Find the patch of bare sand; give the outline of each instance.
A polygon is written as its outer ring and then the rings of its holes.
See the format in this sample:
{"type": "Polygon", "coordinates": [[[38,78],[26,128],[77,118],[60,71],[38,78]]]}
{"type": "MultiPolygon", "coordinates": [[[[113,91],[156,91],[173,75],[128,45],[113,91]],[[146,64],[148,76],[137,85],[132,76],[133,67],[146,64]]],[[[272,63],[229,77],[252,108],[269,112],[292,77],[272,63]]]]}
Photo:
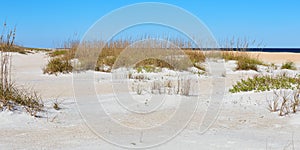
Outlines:
{"type": "Polygon", "coordinates": [[[294,53],[280,52],[276,53],[270,52],[248,52],[250,53],[252,57],[254,57],[258,58],[264,62],[274,63],[277,64],[281,64],[285,62],[290,61],[294,62],[298,64],[300,64],[300,53],[294,53]]]}

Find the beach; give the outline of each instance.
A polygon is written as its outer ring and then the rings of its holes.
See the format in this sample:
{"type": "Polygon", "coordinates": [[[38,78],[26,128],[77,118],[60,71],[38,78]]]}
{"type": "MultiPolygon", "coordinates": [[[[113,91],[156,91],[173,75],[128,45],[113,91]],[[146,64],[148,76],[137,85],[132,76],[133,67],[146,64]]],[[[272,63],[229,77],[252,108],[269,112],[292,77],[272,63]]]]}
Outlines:
{"type": "Polygon", "coordinates": [[[266,62],[280,64],[284,63],[288,61],[290,61],[294,62],[298,64],[300,63],[300,54],[298,53],[289,53],[281,52],[277,53],[267,52],[249,52],[252,53],[254,55],[258,56],[259,59],[266,62]]]}
{"type": "MultiPolygon", "coordinates": [[[[147,136],[147,132],[144,133],[145,139],[137,138],[125,132],[114,133],[104,132],[99,136],[88,126],[89,122],[81,114],[88,110],[80,110],[77,105],[76,96],[73,85],[74,77],[72,73],[68,74],[51,75],[43,74],[42,69],[50,58],[45,52],[38,52],[25,55],[17,53],[13,53],[13,69],[12,74],[16,84],[28,88],[32,88],[38,92],[43,98],[45,106],[45,111],[40,113],[41,118],[36,118],[29,115],[25,112],[13,111],[4,111],[0,112],[0,149],[123,149],[125,146],[131,148],[137,148],[150,145],[154,149],[233,149],[298,149],[300,146],[300,117],[299,113],[292,114],[285,116],[280,116],[275,112],[271,112],[267,109],[268,105],[268,100],[273,98],[273,91],[259,92],[251,92],[231,93],[228,91],[236,81],[243,78],[252,77],[257,74],[268,73],[262,65],[260,71],[238,71],[234,70],[235,63],[231,61],[220,61],[220,63],[224,62],[226,74],[221,78],[225,80],[224,85],[225,91],[224,96],[219,102],[218,115],[211,120],[212,124],[204,133],[199,129],[207,111],[210,109],[209,95],[205,93],[199,97],[198,106],[187,126],[184,126],[183,130],[175,135],[169,140],[164,142],[159,145],[151,144],[162,135],[166,134],[173,128],[163,129],[150,131],[154,136],[147,136]],[[119,140],[123,145],[112,144],[104,138],[108,137],[119,140]],[[61,109],[55,111],[52,107],[54,101],[59,101],[61,109]]],[[[86,73],[94,74],[93,82],[95,87],[95,92],[105,98],[105,105],[110,112],[111,117],[119,118],[118,122],[129,127],[139,127],[148,125],[152,123],[159,123],[165,121],[174,113],[176,97],[166,96],[165,106],[161,107],[158,112],[148,116],[143,120],[138,116],[133,113],[125,113],[113,99],[113,90],[109,81],[111,78],[111,73],[88,71],[86,73]]],[[[299,73],[300,61],[300,54],[292,53],[278,53],[250,52],[252,56],[257,57],[265,63],[274,63],[280,65],[287,61],[294,61],[298,70],[289,72],[295,73],[299,73]]],[[[207,75],[199,78],[200,85],[206,89],[211,86],[211,76],[207,75]]],[[[189,102],[183,101],[183,105],[179,108],[190,114],[189,102]]],[[[180,118],[173,122],[175,131],[184,118],[180,118]]],[[[108,126],[110,124],[105,124],[106,117],[101,117],[93,123],[97,123],[103,121],[103,126],[108,126]]],[[[81,90],[92,90],[83,88],[81,90]]],[[[86,95],[87,100],[90,95],[86,95]]]]}

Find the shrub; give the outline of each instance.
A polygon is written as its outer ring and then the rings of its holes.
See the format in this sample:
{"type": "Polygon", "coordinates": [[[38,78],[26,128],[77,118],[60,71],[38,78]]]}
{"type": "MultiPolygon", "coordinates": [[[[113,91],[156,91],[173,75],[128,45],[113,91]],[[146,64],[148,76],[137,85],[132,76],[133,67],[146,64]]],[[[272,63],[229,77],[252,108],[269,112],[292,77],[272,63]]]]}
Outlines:
{"type": "Polygon", "coordinates": [[[255,92],[264,91],[268,91],[272,89],[294,89],[299,88],[300,84],[300,80],[298,75],[298,77],[290,77],[285,74],[281,74],[283,75],[278,75],[273,77],[271,76],[256,76],[253,78],[249,78],[245,80],[243,78],[242,80],[237,82],[229,91],[232,93],[242,92],[251,91],[257,91],[255,92]]]}
{"type": "Polygon", "coordinates": [[[296,70],[296,67],[294,62],[289,61],[284,63],[283,63],[281,67],[281,69],[285,69],[296,70]]]}
{"type": "Polygon", "coordinates": [[[67,73],[72,72],[73,67],[72,66],[69,60],[68,62],[68,59],[64,59],[64,57],[54,57],[56,58],[51,58],[46,66],[43,70],[43,73],[46,74],[46,73],[49,74],[53,74],[57,75],[59,73],[67,73]]]}

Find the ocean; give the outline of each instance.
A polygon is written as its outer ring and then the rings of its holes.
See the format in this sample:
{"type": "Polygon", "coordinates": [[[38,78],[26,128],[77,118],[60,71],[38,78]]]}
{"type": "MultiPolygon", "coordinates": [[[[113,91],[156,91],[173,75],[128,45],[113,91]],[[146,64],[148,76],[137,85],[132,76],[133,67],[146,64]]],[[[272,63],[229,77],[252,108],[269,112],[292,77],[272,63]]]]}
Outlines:
{"type": "Polygon", "coordinates": [[[300,53],[300,48],[248,48],[245,50],[249,51],[268,52],[289,52],[296,53],[300,53]]]}
{"type": "MultiPolygon", "coordinates": [[[[243,50],[247,51],[256,52],[285,52],[296,53],[300,53],[300,48],[245,48],[247,49],[243,49],[243,50]]],[[[197,48],[193,48],[189,50],[215,50],[215,48],[201,49],[197,48]]],[[[230,48],[230,50],[236,51],[240,51],[242,49],[235,48],[230,48]]],[[[228,48],[220,48],[218,49],[224,50],[228,50],[228,48]]]]}

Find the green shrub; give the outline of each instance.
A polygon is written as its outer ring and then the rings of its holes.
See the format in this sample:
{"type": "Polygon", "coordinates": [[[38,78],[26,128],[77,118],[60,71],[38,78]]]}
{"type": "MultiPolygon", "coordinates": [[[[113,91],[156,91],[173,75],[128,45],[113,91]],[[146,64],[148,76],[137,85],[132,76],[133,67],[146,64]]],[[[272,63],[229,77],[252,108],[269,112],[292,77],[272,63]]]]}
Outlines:
{"type": "Polygon", "coordinates": [[[287,62],[282,64],[281,69],[285,69],[296,70],[296,67],[294,62],[289,61],[287,62]]]}
{"type": "Polygon", "coordinates": [[[285,74],[281,74],[283,75],[278,75],[273,77],[271,76],[256,76],[252,78],[249,78],[245,80],[238,81],[229,91],[229,92],[233,93],[251,91],[257,91],[255,92],[264,91],[268,91],[274,89],[295,89],[300,87],[300,80],[299,76],[297,77],[290,77],[285,74]]]}

